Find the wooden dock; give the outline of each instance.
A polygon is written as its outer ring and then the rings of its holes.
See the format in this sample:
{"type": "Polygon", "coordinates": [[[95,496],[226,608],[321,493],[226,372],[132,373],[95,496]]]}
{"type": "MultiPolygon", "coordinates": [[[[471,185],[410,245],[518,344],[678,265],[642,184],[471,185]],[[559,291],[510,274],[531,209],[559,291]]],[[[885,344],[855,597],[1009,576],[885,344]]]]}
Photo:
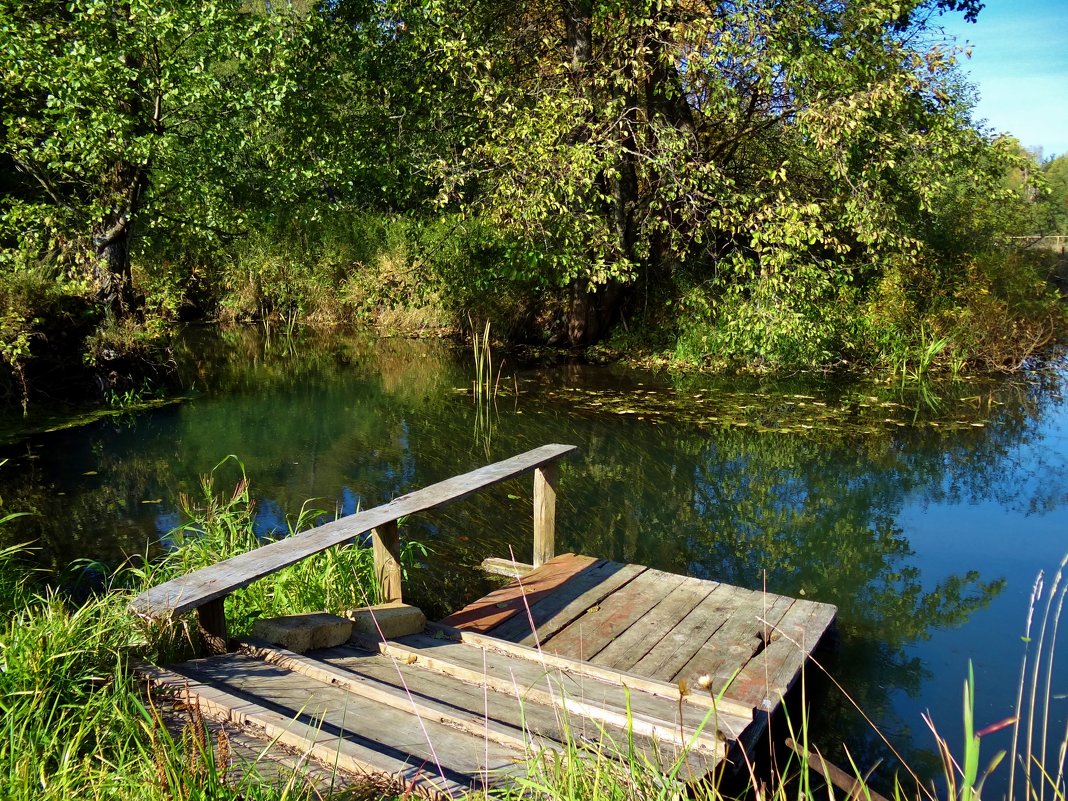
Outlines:
{"type": "Polygon", "coordinates": [[[574,554],[553,555],[557,460],[574,448],[552,445],[488,466],[153,588],[133,602],[137,614],[153,617],[199,609],[205,644],[215,655],[167,667],[142,666],[142,674],[213,716],[258,728],[266,736],[347,772],[386,774],[408,786],[446,795],[493,786],[527,774],[531,759],[555,753],[625,760],[638,753],[679,782],[696,781],[721,765],[740,764],[743,751],[750,751],[836,616],[831,606],[574,554]],[[395,521],[398,517],[436,507],[528,471],[535,472],[534,557],[530,566],[490,560],[489,568],[514,575],[508,584],[420,631],[387,637],[355,633],[343,644],[298,654],[263,641],[228,639],[222,602],[226,594],[296,560],[373,529],[378,569],[391,600],[401,601],[395,521]]]}

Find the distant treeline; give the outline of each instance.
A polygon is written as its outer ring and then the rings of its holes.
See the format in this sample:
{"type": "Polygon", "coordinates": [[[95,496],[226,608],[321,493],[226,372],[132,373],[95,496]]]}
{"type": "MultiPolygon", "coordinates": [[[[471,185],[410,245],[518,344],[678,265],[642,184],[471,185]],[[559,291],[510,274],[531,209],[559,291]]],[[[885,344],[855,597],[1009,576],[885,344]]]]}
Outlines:
{"type": "Polygon", "coordinates": [[[265,320],[272,324],[357,323],[457,331],[473,321],[493,319],[495,330],[513,339],[659,355],[706,368],[766,370],[845,366],[898,371],[921,357],[930,369],[1012,370],[1064,334],[1064,313],[1044,259],[1013,247],[1013,237],[1068,230],[1068,161],[1039,162],[1011,139],[995,137],[972,119],[972,92],[939,28],[942,14],[979,14],[978,0],[924,0],[863,4],[805,0],[567,2],[400,0],[280,4],[254,8],[239,0],[0,0],[6,44],[0,51],[0,361],[8,399],[25,403],[36,389],[117,395],[164,379],[166,337],[180,319],[265,320]]]}

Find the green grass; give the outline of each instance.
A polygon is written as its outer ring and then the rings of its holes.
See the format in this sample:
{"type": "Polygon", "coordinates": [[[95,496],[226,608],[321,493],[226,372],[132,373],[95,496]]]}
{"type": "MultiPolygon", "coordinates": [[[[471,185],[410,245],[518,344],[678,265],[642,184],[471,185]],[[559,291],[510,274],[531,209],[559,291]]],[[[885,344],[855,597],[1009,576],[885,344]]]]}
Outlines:
{"type": "MultiPolygon", "coordinates": [[[[125,566],[113,572],[107,589],[78,604],[60,590],[45,588],[30,566],[23,546],[0,551],[0,799],[208,799],[261,801],[312,798],[312,791],[300,780],[265,781],[253,770],[234,773],[225,762],[227,738],[209,733],[197,709],[186,709],[186,720],[168,725],[129,673],[130,659],[175,654],[191,645],[191,624],[147,628],[126,609],[133,595],[149,585],[255,546],[253,503],[244,477],[232,492],[218,492],[210,475],[196,497],[182,500],[188,520],[171,535],[175,546],[163,559],[144,567],[125,566]]],[[[979,801],[986,777],[994,771],[1010,771],[1010,801],[1066,801],[1064,771],[1068,733],[1051,730],[1050,711],[1059,691],[1055,661],[1059,622],[1068,592],[1068,556],[1051,579],[1036,582],[1026,628],[1016,715],[977,731],[974,718],[976,684],[970,674],[963,688],[964,742],[959,752],[930,724],[945,771],[940,786],[925,787],[905,776],[893,795],[894,801],[979,801]],[[985,753],[983,737],[1010,725],[1014,730],[1012,748],[1004,755],[985,753]]],[[[509,800],[666,801],[682,798],[687,771],[681,757],[670,764],[654,764],[634,748],[571,738],[561,753],[531,752],[525,777],[497,795],[509,800]]],[[[247,629],[255,615],[350,607],[376,600],[368,548],[338,547],[236,593],[228,610],[236,632],[247,629]]],[[[726,789],[715,777],[688,790],[697,801],[720,801],[741,796],[769,801],[800,801],[847,798],[845,791],[824,788],[822,763],[810,755],[804,711],[799,720],[787,720],[788,733],[801,747],[765,777],[749,766],[749,788],[726,789]]],[[[289,523],[292,531],[311,524],[318,515],[307,506],[289,523]]],[[[863,798],[870,797],[865,775],[855,765],[839,765],[858,780],[863,798]]],[[[398,788],[370,785],[359,790],[362,797],[382,797],[398,788]]]]}
{"type": "MultiPolygon", "coordinates": [[[[214,761],[218,747],[193,709],[179,734],[170,732],[127,669],[132,658],[167,658],[192,651],[195,626],[189,618],[170,625],[147,626],[127,610],[131,598],[146,587],[261,544],[253,531],[254,507],[245,478],[230,492],[216,493],[212,476],[205,477],[199,497],[182,499],[187,521],[170,535],[175,547],[157,562],[124,565],[108,574],[107,589],[78,604],[60,589],[45,586],[29,566],[25,546],[0,550],[0,716],[0,799],[252,799],[285,799],[311,797],[303,782],[260,782],[255,769],[236,777],[214,761]]],[[[235,634],[248,631],[255,616],[324,609],[339,611],[378,600],[370,549],[351,544],[335,548],[263,580],[233,596],[228,605],[235,634]]],[[[292,532],[311,525],[319,514],[306,506],[288,526],[292,532]]],[[[82,564],[74,572],[101,568],[82,564]]]]}
{"type": "Polygon", "coordinates": [[[0,571],[4,588],[0,646],[0,798],[13,801],[24,799],[272,799],[301,797],[296,785],[277,787],[256,781],[254,773],[235,780],[215,764],[212,748],[201,747],[207,736],[205,729],[188,723],[181,738],[170,734],[127,670],[129,659],[149,646],[136,619],[126,609],[130,593],[119,589],[76,605],[58,591],[36,589],[15,548],[0,552],[0,571]]]}

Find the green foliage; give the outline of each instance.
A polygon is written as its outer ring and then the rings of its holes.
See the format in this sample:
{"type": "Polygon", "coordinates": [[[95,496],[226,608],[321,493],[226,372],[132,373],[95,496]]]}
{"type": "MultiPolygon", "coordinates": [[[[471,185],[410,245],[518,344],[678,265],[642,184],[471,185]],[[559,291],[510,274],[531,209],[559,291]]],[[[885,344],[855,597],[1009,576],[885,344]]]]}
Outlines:
{"type": "MultiPolygon", "coordinates": [[[[925,349],[924,336],[947,342],[930,367],[1013,368],[1064,331],[1040,270],[1019,271],[1006,247],[1014,237],[1063,226],[1063,157],[1038,168],[1013,140],[992,140],[971,120],[971,90],[959,76],[956,51],[928,35],[932,14],[955,11],[975,16],[976,3],[920,0],[894,4],[750,0],[711,9],[682,0],[556,5],[481,0],[461,7],[436,0],[397,0],[255,9],[234,0],[0,2],[6,46],[0,54],[0,162],[9,169],[0,206],[0,268],[39,268],[103,312],[172,320],[211,313],[228,320],[337,323],[373,321],[391,328],[460,328],[468,315],[493,320],[501,335],[589,345],[624,320],[688,362],[709,366],[787,369],[857,364],[889,369],[925,349]]],[[[0,313],[0,356],[23,391],[40,315],[28,301],[0,313]]]]}
{"type": "MultiPolygon", "coordinates": [[[[134,594],[159,581],[260,544],[252,530],[251,501],[244,478],[230,498],[216,497],[208,476],[200,504],[187,501],[189,513],[198,517],[171,533],[175,547],[163,560],[140,568],[124,567],[108,576],[106,589],[79,605],[58,590],[41,588],[22,561],[24,546],[0,548],[0,708],[0,797],[13,800],[85,798],[214,800],[311,798],[313,792],[298,779],[283,783],[261,780],[254,765],[231,774],[230,765],[217,762],[214,742],[197,710],[188,712],[188,720],[164,719],[128,672],[129,658],[174,653],[190,635],[167,625],[146,627],[127,608],[134,594]]],[[[248,630],[254,614],[281,614],[327,608],[339,611],[375,600],[370,549],[353,545],[332,549],[234,596],[230,609],[236,633],[248,630]]],[[[312,513],[305,508],[293,528],[310,521],[312,513]]],[[[225,759],[225,737],[218,741],[225,759]]],[[[79,571],[99,566],[81,565],[79,571]]]]}
{"type": "Polygon", "coordinates": [[[1045,194],[1035,203],[1036,229],[1031,233],[1059,235],[1063,236],[1068,235],[1068,154],[1063,154],[1042,165],[1042,176],[1045,182],[1045,194]]]}
{"type": "MultiPolygon", "coordinates": [[[[886,359],[886,343],[865,341],[880,325],[865,313],[866,304],[885,305],[886,276],[937,310],[958,308],[970,258],[993,252],[1025,222],[1034,185],[1023,156],[1010,143],[988,141],[970,122],[967,90],[956,73],[956,52],[918,33],[939,3],[849,6],[833,3],[740,3],[707,13],[684,2],[562,6],[552,10],[486,2],[461,16],[440,3],[402,5],[408,14],[433,22],[413,29],[413,36],[430,35],[446,57],[441,63],[479,122],[461,156],[436,161],[441,205],[453,204],[488,221],[537,257],[514,263],[530,286],[545,294],[566,287],[581,304],[570,311],[571,339],[597,337],[588,306],[609,320],[628,295],[603,287],[640,286],[643,297],[682,286],[677,354],[690,361],[783,368],[886,359]],[[914,281],[929,270],[938,278],[933,297],[914,281]],[[696,321],[686,315],[694,305],[703,309],[696,321]],[[1005,182],[1013,170],[1021,178],[1014,187],[1005,182]]],[[[922,305],[899,320],[893,336],[911,348],[933,319],[922,305]]]]}
{"type": "Polygon", "coordinates": [[[286,142],[272,141],[269,128],[277,117],[293,113],[294,97],[302,98],[299,66],[316,60],[313,26],[292,15],[254,16],[233,0],[177,0],[123,3],[102,0],[5,2],[0,7],[6,46],[0,54],[0,96],[4,110],[2,148],[24,179],[0,206],[1,234],[31,245],[39,253],[62,251],[68,269],[87,276],[102,291],[101,281],[128,280],[130,237],[214,237],[240,226],[248,202],[262,203],[265,193],[280,203],[321,174],[307,163],[294,170],[286,142]]]}
{"type": "Polygon", "coordinates": [[[302,798],[308,796],[300,782],[282,787],[260,781],[254,765],[244,776],[230,774],[228,765],[216,764],[211,739],[198,715],[191,713],[183,728],[181,719],[169,723],[182,734],[172,733],[127,670],[128,657],[146,648],[141,628],[126,606],[131,596],[117,587],[78,605],[54,590],[40,590],[21,563],[19,549],[0,550],[0,580],[3,620],[0,629],[0,794],[6,799],[126,799],[202,801],[216,800],[302,798]]]}
{"type": "MultiPolygon", "coordinates": [[[[226,602],[228,624],[232,635],[247,634],[256,618],[323,610],[341,614],[350,609],[380,602],[380,592],[375,575],[372,550],[363,543],[351,543],[331,548],[275,573],[229,595],[226,602]]],[[[188,520],[166,535],[170,550],[162,560],[156,561],[137,572],[137,580],[144,586],[154,585],[256,548],[265,543],[256,532],[253,500],[243,466],[233,457],[228,457],[202,480],[199,498],[180,497],[180,507],[188,520]],[[240,467],[241,477],[231,493],[216,493],[214,473],[232,461],[240,467]]],[[[286,519],[286,532],[271,532],[273,536],[287,536],[314,526],[326,513],[305,504],[294,519],[286,519]]],[[[402,549],[402,566],[406,568],[419,556],[427,553],[420,543],[404,542],[402,549]]]]}

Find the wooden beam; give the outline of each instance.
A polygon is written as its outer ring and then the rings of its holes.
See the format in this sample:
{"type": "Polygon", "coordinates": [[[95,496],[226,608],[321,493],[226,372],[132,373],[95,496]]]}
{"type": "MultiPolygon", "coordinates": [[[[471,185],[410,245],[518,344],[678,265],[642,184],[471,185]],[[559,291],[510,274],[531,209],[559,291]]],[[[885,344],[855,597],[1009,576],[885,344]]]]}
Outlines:
{"type": "Polygon", "coordinates": [[[211,656],[228,652],[228,628],[225,613],[225,596],[213,600],[203,605],[198,608],[198,632],[201,638],[204,651],[211,656]]]}
{"type": "MultiPolygon", "coordinates": [[[[428,622],[428,631],[439,632],[451,640],[470,644],[485,649],[536,662],[546,667],[612,684],[618,684],[653,695],[675,700],[679,698],[680,693],[677,685],[629,672],[607,668],[588,662],[567,657],[476,632],[457,628],[440,623],[428,622]]],[[[730,698],[715,698],[695,688],[682,698],[685,702],[707,709],[716,709],[725,714],[753,721],[753,708],[730,698]]]]}
{"type": "MultiPolygon", "coordinates": [[[[676,720],[636,713],[625,700],[619,705],[610,705],[600,701],[586,700],[581,692],[571,697],[549,671],[539,675],[545,686],[518,686],[514,677],[497,676],[457,663],[442,655],[440,647],[416,647],[397,641],[381,641],[355,633],[350,641],[366,650],[375,651],[410,665],[417,665],[425,669],[498,692],[512,695],[520,703],[527,702],[563,709],[570,713],[610,726],[681,747],[685,746],[718,758],[725,754],[725,744],[718,737],[718,731],[714,725],[706,727],[698,719],[681,729],[676,720]]],[[[614,686],[624,700],[628,691],[626,687],[614,686]]]]}
{"type": "Polygon", "coordinates": [[[382,603],[402,602],[402,573],[400,563],[400,545],[397,522],[393,520],[384,523],[373,530],[372,539],[375,573],[380,589],[382,603]]]}
{"type": "Polygon", "coordinates": [[[510,578],[522,577],[528,574],[534,570],[534,566],[529,564],[517,562],[513,560],[494,557],[490,557],[483,560],[481,567],[483,571],[490,574],[504,576],[510,578]]]}
{"type": "Polygon", "coordinates": [[[181,614],[224,596],[263,577],[328,548],[350,541],[386,523],[407,515],[439,507],[466,497],[476,492],[550,463],[575,450],[575,446],[554,444],[543,446],[503,461],[480,468],[399,497],[385,504],[332,522],[308,531],[279,540],[164,583],[141,594],[130,605],[135,613],[151,617],[181,614]]]}
{"type": "Polygon", "coordinates": [[[823,758],[819,751],[807,752],[791,738],[787,738],[785,744],[796,754],[807,761],[808,766],[824,777],[834,786],[847,794],[848,801],[888,801],[885,797],[870,789],[866,784],[867,777],[859,777],[849,774],[823,758]]]}
{"type": "Polygon", "coordinates": [[[534,470],[533,504],[534,508],[534,532],[533,565],[536,568],[553,559],[555,547],[555,521],[556,491],[560,469],[554,461],[534,470]]]}

